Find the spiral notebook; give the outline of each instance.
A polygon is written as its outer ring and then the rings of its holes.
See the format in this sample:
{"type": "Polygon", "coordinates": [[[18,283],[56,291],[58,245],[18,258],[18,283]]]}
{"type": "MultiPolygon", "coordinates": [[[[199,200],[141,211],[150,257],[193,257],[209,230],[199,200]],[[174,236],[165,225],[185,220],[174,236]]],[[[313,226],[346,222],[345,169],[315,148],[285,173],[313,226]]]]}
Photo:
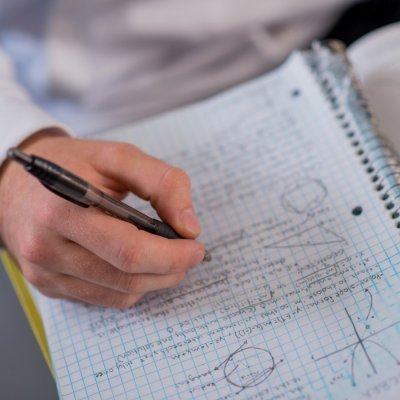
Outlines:
{"type": "MultiPolygon", "coordinates": [[[[46,298],[31,289],[43,320],[60,397],[66,399],[396,399],[400,389],[400,248],[400,163],[386,143],[380,139],[371,114],[342,49],[336,42],[327,46],[316,43],[311,50],[295,53],[277,70],[198,104],[133,126],[128,126],[99,137],[135,143],[147,151],[185,169],[192,177],[194,199],[203,227],[202,239],[212,255],[212,261],[190,271],[182,284],[177,288],[149,294],[129,310],[114,310],[46,298]]],[[[130,202],[149,213],[148,206],[132,198],[130,202]]]]}

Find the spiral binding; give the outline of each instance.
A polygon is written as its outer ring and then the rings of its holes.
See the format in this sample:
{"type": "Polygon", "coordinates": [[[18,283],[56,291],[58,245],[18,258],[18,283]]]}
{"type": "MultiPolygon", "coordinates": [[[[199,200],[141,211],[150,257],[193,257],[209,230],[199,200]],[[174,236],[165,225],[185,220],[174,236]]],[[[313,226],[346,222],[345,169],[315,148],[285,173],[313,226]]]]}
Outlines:
{"type": "Polygon", "coordinates": [[[355,148],[355,152],[368,175],[375,190],[380,193],[380,198],[389,212],[392,219],[396,221],[396,227],[400,230],[400,180],[400,159],[388,142],[382,135],[368,103],[363,93],[359,82],[355,75],[345,51],[345,47],[341,42],[334,40],[313,43],[311,50],[307,52],[306,56],[311,67],[314,71],[334,112],[351,144],[355,148]],[[363,120],[358,121],[360,135],[353,129],[354,123],[348,112],[349,107],[355,109],[357,116],[363,120]]]}

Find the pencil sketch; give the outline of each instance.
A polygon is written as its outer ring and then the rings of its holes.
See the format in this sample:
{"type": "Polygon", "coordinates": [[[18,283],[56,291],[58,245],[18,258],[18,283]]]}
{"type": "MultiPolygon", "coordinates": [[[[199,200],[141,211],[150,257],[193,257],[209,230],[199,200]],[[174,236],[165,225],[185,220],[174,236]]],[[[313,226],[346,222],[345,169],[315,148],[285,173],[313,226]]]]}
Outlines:
{"type": "Polygon", "coordinates": [[[245,237],[245,233],[246,233],[244,229],[240,229],[239,231],[233,232],[229,235],[224,236],[217,239],[213,245],[208,245],[206,246],[209,252],[213,252],[218,249],[223,247],[225,248],[236,243],[245,237]]]}
{"type": "Polygon", "coordinates": [[[279,364],[283,362],[283,359],[276,361],[271,352],[264,348],[253,346],[246,346],[248,342],[246,340],[218,366],[214,368],[214,371],[222,370],[225,380],[231,385],[238,388],[237,395],[247,388],[255,387],[267,380],[271,375],[279,364]]]}
{"type": "Polygon", "coordinates": [[[302,247],[317,246],[338,243],[342,243],[347,241],[341,236],[333,231],[327,228],[321,223],[320,223],[311,227],[268,244],[263,247],[266,249],[291,248],[302,247]]]}
{"type": "Polygon", "coordinates": [[[322,181],[318,179],[307,178],[300,180],[286,190],[281,197],[281,203],[284,209],[296,214],[308,214],[321,206],[328,194],[328,190],[322,181]]]}
{"type": "Polygon", "coordinates": [[[162,300],[166,303],[173,302],[174,300],[179,299],[186,296],[191,295],[194,293],[203,291],[212,286],[213,286],[224,283],[228,280],[228,279],[227,275],[221,279],[216,280],[206,284],[203,286],[197,287],[191,290],[180,293],[176,295],[174,295],[168,298],[162,300]]]}
{"type": "Polygon", "coordinates": [[[309,287],[327,278],[337,275],[340,271],[340,264],[345,265],[347,258],[343,258],[331,264],[322,263],[323,267],[320,268],[296,279],[296,282],[303,284],[307,284],[309,287]]]}
{"type": "Polygon", "coordinates": [[[393,361],[393,366],[400,366],[400,360],[391,350],[388,346],[382,344],[373,339],[382,333],[400,323],[400,320],[388,325],[369,334],[371,328],[370,324],[370,320],[375,318],[372,313],[373,307],[373,297],[369,289],[364,289],[369,299],[368,313],[364,316],[354,318],[345,306],[344,310],[351,325],[351,331],[350,335],[356,337],[356,341],[350,344],[332,352],[317,358],[312,357],[315,362],[332,357],[346,350],[350,350],[350,355],[345,358],[343,362],[346,363],[350,360],[350,370],[352,387],[357,385],[357,378],[361,378],[361,374],[365,373],[367,378],[378,374],[377,360],[371,350],[373,349],[378,350],[380,355],[383,353],[393,361]],[[364,332],[360,334],[360,324],[364,323],[364,332]],[[364,369],[365,361],[369,367],[369,371],[364,369]]]}

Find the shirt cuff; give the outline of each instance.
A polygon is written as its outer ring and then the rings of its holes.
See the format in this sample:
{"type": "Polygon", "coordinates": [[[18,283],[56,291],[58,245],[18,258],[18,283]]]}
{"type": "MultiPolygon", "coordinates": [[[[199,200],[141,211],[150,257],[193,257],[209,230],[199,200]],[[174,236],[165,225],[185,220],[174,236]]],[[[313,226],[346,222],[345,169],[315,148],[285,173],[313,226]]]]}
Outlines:
{"type": "Polygon", "coordinates": [[[0,165],[5,161],[8,148],[17,146],[30,136],[42,130],[55,128],[67,134],[72,136],[71,132],[63,125],[58,122],[49,115],[36,106],[25,99],[21,99],[13,97],[0,97],[0,130],[1,134],[0,147],[0,165]]]}

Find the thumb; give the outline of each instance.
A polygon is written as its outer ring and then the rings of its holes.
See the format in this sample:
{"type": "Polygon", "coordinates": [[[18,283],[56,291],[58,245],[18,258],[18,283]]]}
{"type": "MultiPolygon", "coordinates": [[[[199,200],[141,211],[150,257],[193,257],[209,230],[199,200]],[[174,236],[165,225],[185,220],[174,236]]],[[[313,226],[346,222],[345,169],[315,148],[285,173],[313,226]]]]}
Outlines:
{"type": "Polygon", "coordinates": [[[100,142],[104,144],[101,151],[97,151],[92,161],[97,171],[107,177],[124,185],[126,189],[144,199],[149,200],[162,220],[168,223],[183,237],[195,239],[202,231],[192,203],[190,178],[185,172],[145,153],[136,147],[125,143],[100,142]]]}

